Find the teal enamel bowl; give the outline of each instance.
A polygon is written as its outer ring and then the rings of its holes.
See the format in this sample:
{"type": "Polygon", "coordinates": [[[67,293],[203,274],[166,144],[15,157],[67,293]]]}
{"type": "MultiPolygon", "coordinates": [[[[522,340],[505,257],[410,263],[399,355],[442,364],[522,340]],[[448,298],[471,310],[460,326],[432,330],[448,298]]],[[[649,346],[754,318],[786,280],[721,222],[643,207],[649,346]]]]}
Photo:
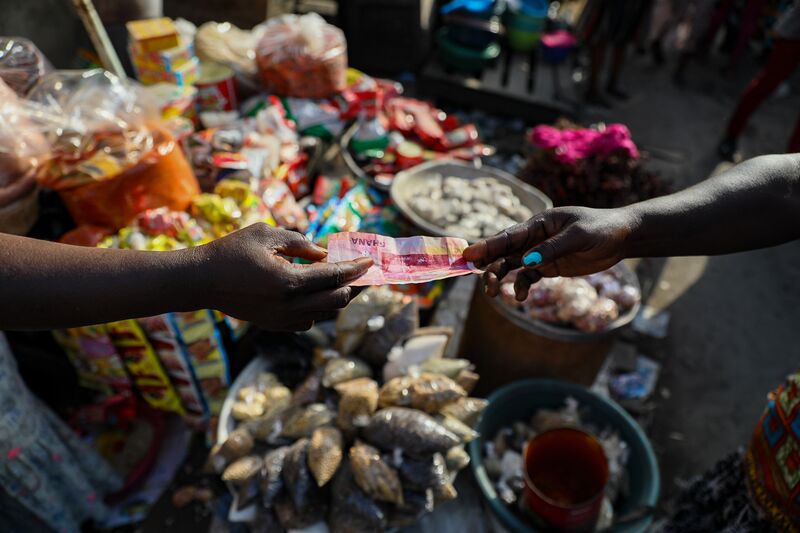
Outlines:
{"type": "MultiPolygon", "coordinates": [[[[582,386],[562,381],[545,379],[531,379],[513,382],[497,390],[488,398],[489,404],[482,415],[477,428],[481,436],[470,443],[469,448],[472,469],[480,489],[492,512],[506,529],[513,533],[527,533],[535,531],[530,525],[522,521],[500,500],[484,467],[482,450],[484,439],[491,439],[499,429],[520,420],[528,420],[540,408],[556,409],[563,407],[567,397],[575,398],[586,413],[585,419],[600,428],[609,427],[617,431],[631,449],[627,467],[630,484],[630,490],[624,501],[615,507],[615,515],[620,516],[645,507],[654,507],[659,499],[660,487],[660,475],[657,461],[650,442],[638,424],[615,402],[595,394],[582,386]]],[[[619,524],[609,530],[618,533],[643,533],[649,529],[653,516],[644,516],[637,520],[619,524]]]]}

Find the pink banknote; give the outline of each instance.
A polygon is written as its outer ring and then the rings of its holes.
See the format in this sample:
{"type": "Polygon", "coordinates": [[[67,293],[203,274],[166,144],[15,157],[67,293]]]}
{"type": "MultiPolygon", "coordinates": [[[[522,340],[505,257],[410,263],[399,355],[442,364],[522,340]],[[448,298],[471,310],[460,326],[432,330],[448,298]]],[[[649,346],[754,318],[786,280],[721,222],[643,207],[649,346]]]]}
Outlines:
{"type": "Polygon", "coordinates": [[[365,233],[344,233],[331,234],[328,244],[328,262],[336,262],[350,260],[360,257],[371,257],[375,263],[364,276],[351,284],[355,286],[415,283],[423,283],[435,280],[481,272],[471,263],[465,261],[462,254],[468,244],[464,239],[448,237],[425,237],[395,238],[365,233]]]}

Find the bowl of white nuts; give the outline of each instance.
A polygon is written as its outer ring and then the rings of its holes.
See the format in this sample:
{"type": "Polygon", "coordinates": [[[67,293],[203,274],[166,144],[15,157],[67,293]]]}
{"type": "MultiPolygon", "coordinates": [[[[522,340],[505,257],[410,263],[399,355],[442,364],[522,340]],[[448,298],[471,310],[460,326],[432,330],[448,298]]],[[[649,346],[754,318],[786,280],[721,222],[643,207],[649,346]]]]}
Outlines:
{"type": "Polygon", "coordinates": [[[415,225],[429,235],[460,237],[471,243],[496,234],[506,228],[528,219],[535,214],[552,207],[552,201],[539,190],[522,182],[507,172],[487,166],[478,167],[461,161],[438,160],[422,164],[397,174],[391,186],[391,196],[398,209],[415,225]]]}

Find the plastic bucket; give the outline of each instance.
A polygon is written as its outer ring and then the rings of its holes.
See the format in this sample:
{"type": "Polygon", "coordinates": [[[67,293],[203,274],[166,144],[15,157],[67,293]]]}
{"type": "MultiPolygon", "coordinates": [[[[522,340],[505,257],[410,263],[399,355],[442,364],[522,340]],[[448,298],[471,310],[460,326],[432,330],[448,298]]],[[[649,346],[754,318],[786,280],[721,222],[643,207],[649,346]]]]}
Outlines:
{"type": "MultiPolygon", "coordinates": [[[[483,283],[479,282],[476,286],[461,342],[461,353],[475,364],[481,377],[477,391],[484,395],[514,380],[524,378],[555,378],[588,386],[593,383],[609,352],[619,329],[631,322],[640,308],[638,304],[621,316],[604,331],[595,333],[588,333],[535,320],[499,300],[485,295],[483,283]]],[[[622,263],[614,267],[626,283],[639,287],[635,274],[622,263]]]]}

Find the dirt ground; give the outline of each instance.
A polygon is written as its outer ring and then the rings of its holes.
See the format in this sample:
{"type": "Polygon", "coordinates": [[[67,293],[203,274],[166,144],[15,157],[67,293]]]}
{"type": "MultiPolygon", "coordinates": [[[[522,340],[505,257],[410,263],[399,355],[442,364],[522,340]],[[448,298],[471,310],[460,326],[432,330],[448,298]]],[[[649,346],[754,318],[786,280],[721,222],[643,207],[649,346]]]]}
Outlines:
{"type": "MultiPolygon", "coordinates": [[[[800,241],[776,248],[722,257],[671,258],[666,262],[649,303],[670,310],[671,320],[668,337],[655,352],[663,367],[651,434],[660,457],[665,499],[674,494],[681,481],[698,474],[735,449],[746,444],[764,406],[767,392],[798,366],[800,359],[800,241]]],[[[705,65],[693,65],[683,89],[672,83],[670,65],[657,70],[647,58],[633,57],[626,67],[625,79],[633,97],[609,110],[590,110],[590,118],[627,123],[636,142],[650,153],[649,165],[674,181],[676,188],[684,188],[709,176],[720,165],[715,150],[727,120],[747,82],[758,69],[753,60],[744,64],[734,79],[724,79],[719,73],[717,60],[705,65]]],[[[790,80],[791,94],[769,100],[757,111],[742,138],[740,148],[745,159],[762,154],[783,152],[800,110],[800,79],[790,80]]]]}

